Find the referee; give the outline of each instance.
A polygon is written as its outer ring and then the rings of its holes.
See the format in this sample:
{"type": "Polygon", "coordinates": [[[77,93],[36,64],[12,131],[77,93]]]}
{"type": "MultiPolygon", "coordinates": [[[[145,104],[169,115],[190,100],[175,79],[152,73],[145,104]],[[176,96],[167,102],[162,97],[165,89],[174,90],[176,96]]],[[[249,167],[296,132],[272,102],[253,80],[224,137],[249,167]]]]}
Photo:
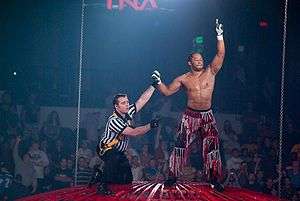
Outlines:
{"type": "Polygon", "coordinates": [[[106,195],[114,194],[108,187],[107,184],[115,183],[120,184],[126,184],[131,183],[133,178],[129,162],[124,152],[128,145],[128,137],[142,135],[149,131],[150,129],[158,127],[158,120],[154,119],[149,123],[145,125],[136,127],[132,127],[132,121],[133,117],[149,100],[153,94],[156,89],[151,85],[140,97],[134,104],[129,104],[128,98],[126,94],[118,94],[114,96],[113,101],[114,112],[108,119],[106,125],[104,134],[100,141],[98,146],[97,151],[100,157],[104,162],[103,172],[100,176],[100,182],[97,188],[97,194],[106,195]]]}

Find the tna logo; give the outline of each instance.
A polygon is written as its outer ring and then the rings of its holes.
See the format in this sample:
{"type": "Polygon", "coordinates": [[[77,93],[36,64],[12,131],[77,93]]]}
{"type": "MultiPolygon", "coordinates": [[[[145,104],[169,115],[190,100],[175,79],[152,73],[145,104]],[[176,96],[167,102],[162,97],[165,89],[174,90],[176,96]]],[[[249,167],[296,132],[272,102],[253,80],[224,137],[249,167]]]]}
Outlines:
{"type": "MultiPolygon", "coordinates": [[[[156,0],[118,0],[118,6],[119,10],[123,10],[126,5],[127,5],[135,10],[140,11],[145,10],[147,8],[153,9],[157,9],[158,8],[156,0]]],[[[115,5],[113,5],[113,0],[106,0],[106,5],[107,9],[112,10],[115,5]]]]}

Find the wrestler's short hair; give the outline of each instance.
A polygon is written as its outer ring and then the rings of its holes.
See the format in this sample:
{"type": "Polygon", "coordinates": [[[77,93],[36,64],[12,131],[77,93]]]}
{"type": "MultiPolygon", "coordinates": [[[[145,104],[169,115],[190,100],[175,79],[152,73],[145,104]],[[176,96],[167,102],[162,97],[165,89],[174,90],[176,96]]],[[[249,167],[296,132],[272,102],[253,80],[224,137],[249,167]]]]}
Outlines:
{"type": "Polygon", "coordinates": [[[191,53],[190,53],[187,58],[187,62],[190,62],[194,53],[195,52],[191,53]]]}
{"type": "Polygon", "coordinates": [[[113,106],[117,104],[118,104],[118,99],[121,97],[127,97],[127,94],[119,93],[120,94],[116,94],[113,99],[113,103],[112,101],[113,105],[113,106]]]}
{"type": "Polygon", "coordinates": [[[191,61],[194,54],[200,54],[201,56],[203,55],[199,52],[193,52],[189,54],[187,58],[187,62],[190,62],[191,61]]]}

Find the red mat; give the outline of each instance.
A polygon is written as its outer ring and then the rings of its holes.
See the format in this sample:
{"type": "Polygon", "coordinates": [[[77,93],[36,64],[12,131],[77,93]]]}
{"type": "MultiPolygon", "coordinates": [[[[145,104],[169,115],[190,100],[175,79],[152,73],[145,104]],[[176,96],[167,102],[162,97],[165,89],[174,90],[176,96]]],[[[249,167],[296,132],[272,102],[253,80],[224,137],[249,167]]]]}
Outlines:
{"type": "Polygon", "coordinates": [[[111,185],[110,188],[116,193],[112,196],[104,196],[96,195],[96,186],[89,188],[85,186],[80,186],[62,189],[50,192],[39,194],[17,200],[20,201],[165,201],[169,200],[174,201],[187,201],[191,200],[196,201],[254,201],[252,200],[261,201],[279,201],[280,199],[276,197],[240,188],[226,187],[224,192],[220,193],[213,190],[206,184],[192,183],[179,183],[171,187],[165,187],[162,183],[146,182],[138,182],[131,185],[111,185]]]}

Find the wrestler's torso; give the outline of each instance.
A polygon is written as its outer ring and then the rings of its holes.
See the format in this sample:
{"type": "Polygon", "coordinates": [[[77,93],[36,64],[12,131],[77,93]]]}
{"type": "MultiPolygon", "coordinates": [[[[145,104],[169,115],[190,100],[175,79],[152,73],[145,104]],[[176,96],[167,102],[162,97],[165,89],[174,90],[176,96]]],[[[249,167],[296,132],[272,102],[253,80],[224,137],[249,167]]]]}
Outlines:
{"type": "Polygon", "coordinates": [[[193,74],[189,72],[183,75],[181,81],[182,85],[185,87],[187,95],[188,100],[187,101],[187,106],[193,109],[202,110],[206,110],[211,108],[212,95],[214,88],[215,79],[215,75],[209,70],[211,69],[205,69],[201,74],[197,75],[193,75],[193,74]]]}

